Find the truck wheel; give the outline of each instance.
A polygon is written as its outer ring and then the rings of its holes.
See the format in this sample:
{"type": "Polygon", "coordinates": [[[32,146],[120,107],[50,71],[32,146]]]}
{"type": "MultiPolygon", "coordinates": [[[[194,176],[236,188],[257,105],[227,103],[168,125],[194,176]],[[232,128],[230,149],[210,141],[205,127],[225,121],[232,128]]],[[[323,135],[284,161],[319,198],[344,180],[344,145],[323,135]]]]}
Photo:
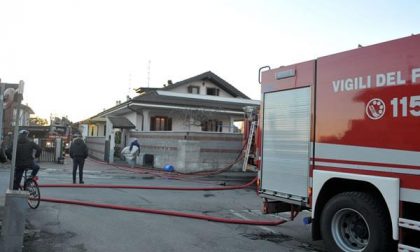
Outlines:
{"type": "Polygon", "coordinates": [[[328,201],[321,215],[320,223],[322,235],[327,251],[344,251],[352,252],[361,251],[365,252],[382,251],[392,250],[394,242],[392,241],[390,223],[387,216],[386,207],[371,195],[363,192],[345,192],[337,195],[328,201]]]}

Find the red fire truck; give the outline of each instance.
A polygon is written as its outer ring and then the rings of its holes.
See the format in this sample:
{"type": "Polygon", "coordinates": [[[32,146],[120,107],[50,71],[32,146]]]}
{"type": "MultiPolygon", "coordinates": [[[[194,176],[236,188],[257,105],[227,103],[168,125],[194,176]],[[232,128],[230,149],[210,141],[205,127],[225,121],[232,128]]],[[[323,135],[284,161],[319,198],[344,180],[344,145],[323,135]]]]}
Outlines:
{"type": "Polygon", "coordinates": [[[269,213],[306,209],[311,211],[312,233],[314,239],[323,239],[328,251],[385,251],[390,250],[409,251],[420,251],[420,34],[339,53],[292,65],[271,69],[260,69],[262,100],[258,130],[259,136],[259,154],[257,160],[259,168],[259,194],[264,200],[264,212],[269,213]]]}

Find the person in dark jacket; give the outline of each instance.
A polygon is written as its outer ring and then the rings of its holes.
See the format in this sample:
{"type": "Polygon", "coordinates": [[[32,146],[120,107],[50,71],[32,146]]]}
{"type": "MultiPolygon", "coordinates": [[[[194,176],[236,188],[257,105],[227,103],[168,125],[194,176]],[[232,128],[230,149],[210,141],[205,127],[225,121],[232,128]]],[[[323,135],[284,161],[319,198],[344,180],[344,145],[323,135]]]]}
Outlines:
{"type": "Polygon", "coordinates": [[[70,147],[70,156],[73,160],[73,184],[77,183],[76,182],[76,172],[78,168],[79,170],[79,182],[80,184],[84,184],[83,177],[83,169],[85,160],[88,156],[88,149],[82,138],[80,134],[75,134],[74,136],[75,138],[72,143],[70,147]]]}
{"type": "MultiPolygon", "coordinates": [[[[35,165],[33,153],[35,150],[35,158],[39,157],[42,151],[42,149],[35,143],[28,138],[29,131],[25,130],[21,130],[19,133],[17,145],[16,158],[15,170],[14,179],[13,189],[15,190],[19,189],[19,186],[25,169],[32,169],[31,177],[35,177],[39,169],[39,165],[35,165]]],[[[6,150],[6,154],[9,159],[12,159],[12,154],[13,146],[12,145],[6,150]]]]}

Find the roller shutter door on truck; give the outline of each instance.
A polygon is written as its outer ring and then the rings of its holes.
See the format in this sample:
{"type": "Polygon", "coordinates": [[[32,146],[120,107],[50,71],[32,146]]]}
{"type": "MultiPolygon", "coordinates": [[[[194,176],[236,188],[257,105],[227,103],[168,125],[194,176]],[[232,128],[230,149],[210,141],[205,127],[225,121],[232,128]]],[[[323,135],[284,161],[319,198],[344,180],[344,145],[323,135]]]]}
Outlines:
{"type": "Polygon", "coordinates": [[[302,88],[266,93],[264,94],[263,115],[262,167],[261,174],[261,188],[268,194],[287,198],[293,200],[305,201],[307,198],[307,192],[309,176],[310,128],[311,106],[311,87],[302,88]]]}

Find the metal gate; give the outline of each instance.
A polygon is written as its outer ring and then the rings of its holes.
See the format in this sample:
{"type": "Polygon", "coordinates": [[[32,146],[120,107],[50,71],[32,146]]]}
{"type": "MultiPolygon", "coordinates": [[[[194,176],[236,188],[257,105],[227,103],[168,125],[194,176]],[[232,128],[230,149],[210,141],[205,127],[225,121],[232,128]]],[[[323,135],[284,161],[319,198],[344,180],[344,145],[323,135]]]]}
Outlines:
{"type": "Polygon", "coordinates": [[[39,161],[44,162],[59,162],[63,157],[63,149],[62,142],[63,142],[61,138],[57,138],[53,139],[49,138],[40,138],[35,141],[39,143],[37,144],[41,147],[42,151],[40,158],[39,156],[39,161]]]}

